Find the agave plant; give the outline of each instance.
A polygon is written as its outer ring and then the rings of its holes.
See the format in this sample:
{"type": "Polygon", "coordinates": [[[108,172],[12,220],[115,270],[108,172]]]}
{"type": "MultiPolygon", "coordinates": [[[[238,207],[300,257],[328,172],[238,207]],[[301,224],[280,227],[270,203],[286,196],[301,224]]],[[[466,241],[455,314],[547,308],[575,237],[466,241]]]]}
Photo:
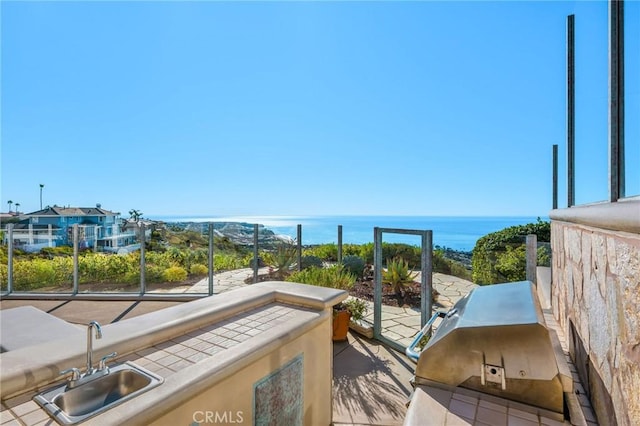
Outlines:
{"type": "Polygon", "coordinates": [[[275,252],[272,252],[265,255],[265,261],[274,271],[273,273],[276,279],[282,280],[290,274],[290,270],[292,266],[296,261],[297,257],[297,251],[296,246],[284,243],[278,246],[275,252]]]}
{"type": "Polygon", "coordinates": [[[417,272],[414,273],[409,269],[408,262],[398,256],[390,260],[387,260],[387,268],[382,271],[382,282],[385,284],[390,284],[397,295],[404,295],[404,290],[413,283],[418,274],[417,272]]]}

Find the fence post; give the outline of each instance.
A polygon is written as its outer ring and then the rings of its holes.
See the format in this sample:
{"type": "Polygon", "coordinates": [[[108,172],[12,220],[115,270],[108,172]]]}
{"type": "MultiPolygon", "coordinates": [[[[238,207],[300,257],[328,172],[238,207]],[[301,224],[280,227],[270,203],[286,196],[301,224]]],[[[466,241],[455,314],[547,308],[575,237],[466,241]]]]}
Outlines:
{"type": "Polygon", "coordinates": [[[568,184],[567,193],[567,207],[572,207],[575,203],[575,108],[575,57],[574,53],[575,49],[574,24],[575,16],[570,14],[567,18],[567,180],[568,184]]]}
{"type": "Polygon", "coordinates": [[[422,234],[421,269],[421,327],[424,327],[432,315],[432,310],[433,302],[432,298],[433,286],[433,231],[429,230],[422,234]]]}
{"type": "Polygon", "coordinates": [[[258,270],[259,266],[258,251],[258,224],[254,224],[254,255],[253,276],[253,283],[257,283],[258,281],[258,270]]]}
{"type": "Polygon", "coordinates": [[[7,224],[8,252],[8,256],[7,291],[8,294],[12,293],[13,289],[13,242],[13,234],[14,224],[7,224]]]}
{"type": "Polygon", "coordinates": [[[536,273],[537,263],[537,235],[532,234],[526,236],[526,280],[530,281],[537,285],[536,273]]]}
{"type": "Polygon", "coordinates": [[[381,310],[382,298],[382,233],[381,228],[374,227],[374,338],[380,339],[382,330],[381,324],[382,316],[381,310]]]}
{"type": "Polygon", "coordinates": [[[302,238],[302,225],[298,223],[297,228],[297,269],[299,273],[302,269],[301,260],[302,262],[302,246],[301,242],[302,238]]]}
{"type": "Polygon", "coordinates": [[[552,209],[558,209],[558,145],[554,143],[552,151],[553,152],[552,167],[553,169],[552,174],[552,209]]]}
{"type": "Polygon", "coordinates": [[[209,223],[208,233],[209,239],[208,264],[208,292],[209,296],[213,295],[214,275],[214,223],[209,223]]]}
{"type": "Polygon", "coordinates": [[[624,1],[609,0],[609,129],[609,187],[609,202],[616,202],[625,196],[625,163],[624,122],[625,117],[624,108],[624,1]]]}
{"type": "Polygon", "coordinates": [[[145,226],[143,222],[139,222],[140,238],[140,294],[144,295],[146,291],[146,282],[145,271],[146,267],[145,254],[145,226]]]}
{"type": "Polygon", "coordinates": [[[337,257],[337,261],[340,265],[342,262],[342,225],[338,225],[338,238],[337,257]]]}
{"type": "Polygon", "coordinates": [[[78,224],[74,224],[72,229],[73,247],[73,289],[72,293],[76,295],[79,291],[79,274],[78,255],[79,257],[78,249],[78,245],[79,233],[78,224]]]}

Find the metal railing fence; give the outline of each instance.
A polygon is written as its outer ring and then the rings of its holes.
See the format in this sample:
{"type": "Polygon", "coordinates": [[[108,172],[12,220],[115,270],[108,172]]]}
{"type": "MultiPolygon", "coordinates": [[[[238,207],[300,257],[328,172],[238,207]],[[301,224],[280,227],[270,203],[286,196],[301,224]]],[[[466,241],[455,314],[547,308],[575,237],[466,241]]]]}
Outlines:
{"type": "MultiPolygon", "coordinates": [[[[139,278],[137,291],[80,291],[81,274],[80,234],[78,224],[72,226],[72,247],[70,282],[48,291],[35,291],[16,287],[15,262],[14,225],[9,223],[6,227],[7,258],[6,273],[0,273],[0,298],[35,298],[39,297],[56,298],[85,298],[90,299],[103,298],[107,299],[112,298],[122,299],[159,298],[175,299],[204,297],[213,295],[215,291],[214,284],[215,259],[214,254],[214,222],[205,223],[207,240],[207,292],[163,293],[157,293],[148,289],[149,279],[146,273],[153,273],[153,267],[147,262],[149,255],[146,250],[147,236],[151,233],[146,229],[145,224],[140,222],[136,233],[138,240],[135,245],[138,249],[140,257],[138,270],[139,278]]],[[[253,283],[258,282],[260,241],[260,226],[256,223],[253,227],[253,260],[251,264],[253,271],[253,283]]],[[[296,251],[297,267],[300,271],[302,260],[302,225],[297,225],[296,251]]],[[[338,252],[342,254],[342,226],[339,224],[337,233],[338,243],[338,252]]],[[[46,283],[29,283],[27,287],[47,287],[46,283]]],[[[108,256],[118,256],[117,251],[108,256]]]]}

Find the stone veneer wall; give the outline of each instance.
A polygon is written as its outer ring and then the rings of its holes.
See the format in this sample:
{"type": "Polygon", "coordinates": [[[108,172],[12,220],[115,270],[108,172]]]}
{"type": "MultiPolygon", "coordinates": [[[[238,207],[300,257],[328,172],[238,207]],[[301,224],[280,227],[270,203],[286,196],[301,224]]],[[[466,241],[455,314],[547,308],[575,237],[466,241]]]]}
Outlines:
{"type": "Polygon", "coordinates": [[[553,254],[552,271],[552,307],[554,315],[563,329],[570,343],[570,351],[597,415],[600,424],[640,425],[640,231],[640,203],[633,202],[623,206],[624,210],[614,208],[610,211],[604,206],[593,208],[579,207],[551,212],[551,241],[553,254]],[[619,228],[624,230],[606,229],[616,227],[615,214],[622,214],[619,228]],[[594,220],[594,212],[603,217],[602,221],[594,220]]]}

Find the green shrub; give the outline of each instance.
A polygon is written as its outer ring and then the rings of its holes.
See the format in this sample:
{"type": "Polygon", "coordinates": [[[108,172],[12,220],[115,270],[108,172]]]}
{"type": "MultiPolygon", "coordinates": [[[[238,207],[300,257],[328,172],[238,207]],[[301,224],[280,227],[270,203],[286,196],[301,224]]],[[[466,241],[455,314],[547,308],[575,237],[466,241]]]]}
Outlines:
{"type": "Polygon", "coordinates": [[[38,258],[21,260],[14,261],[14,265],[13,282],[15,290],[22,291],[52,286],[57,286],[71,283],[73,278],[73,263],[72,258],[66,257],[56,257],[50,260],[38,258]]]}
{"type": "Polygon", "coordinates": [[[434,272],[439,272],[445,274],[451,274],[451,265],[444,256],[444,252],[441,250],[434,250],[432,260],[432,267],[434,272]]]}
{"type": "Polygon", "coordinates": [[[165,271],[166,271],[163,267],[155,265],[145,265],[145,283],[154,283],[163,282],[165,278],[165,271]]]}
{"type": "Polygon", "coordinates": [[[5,264],[0,264],[0,289],[5,290],[8,288],[8,266],[5,264]]]}
{"type": "Polygon", "coordinates": [[[526,235],[535,234],[540,242],[550,241],[550,223],[539,219],[536,223],[509,227],[497,232],[487,234],[478,240],[472,252],[472,274],[473,282],[480,285],[504,282],[509,279],[496,268],[500,256],[508,255],[501,263],[501,270],[513,278],[515,273],[513,269],[518,262],[515,257],[524,256],[522,250],[515,250],[524,243],[526,235]],[[511,252],[506,254],[509,247],[511,252]]]}
{"type": "Polygon", "coordinates": [[[171,282],[179,282],[183,281],[187,279],[187,271],[182,267],[174,266],[169,268],[164,271],[164,277],[166,281],[171,282]]]}
{"type": "MultiPolygon", "coordinates": [[[[382,242],[382,259],[392,259],[398,257],[403,258],[412,267],[419,267],[421,260],[421,247],[400,243],[388,243],[382,242]]],[[[373,264],[374,262],[374,243],[367,243],[358,246],[350,245],[343,246],[343,256],[356,255],[362,258],[366,263],[373,264]]]]}
{"type": "MultiPolygon", "coordinates": [[[[495,265],[495,269],[505,281],[511,282],[518,281],[522,281],[526,279],[526,244],[514,247],[510,246],[506,246],[506,251],[502,253],[498,253],[495,265]]],[[[546,247],[542,246],[537,249],[537,265],[544,265],[548,266],[550,262],[550,258],[548,253],[546,247]]]]}
{"type": "Polygon", "coordinates": [[[184,266],[181,264],[176,262],[174,256],[167,251],[161,252],[150,252],[145,252],[145,264],[152,264],[162,268],[166,269],[172,266],[184,266]]]}
{"type": "Polygon", "coordinates": [[[360,257],[364,259],[365,263],[374,264],[374,243],[366,243],[361,245],[348,245],[343,248],[343,256],[351,255],[355,255],[360,257]]]}
{"type": "Polygon", "coordinates": [[[330,244],[323,244],[311,247],[304,249],[303,253],[304,255],[315,256],[323,260],[328,261],[337,261],[337,256],[338,248],[336,244],[332,243],[330,244]]]}
{"type": "Polygon", "coordinates": [[[220,253],[214,252],[214,271],[225,271],[237,269],[248,266],[249,259],[253,255],[248,255],[243,259],[234,254],[220,253]]]}
{"type": "Polygon", "coordinates": [[[208,264],[209,254],[208,248],[198,248],[198,249],[190,251],[190,262],[193,264],[208,264]]]}
{"type": "Polygon", "coordinates": [[[347,255],[342,259],[342,264],[346,271],[350,272],[352,274],[357,278],[362,278],[363,276],[365,264],[364,260],[360,257],[355,255],[347,255]]]}
{"type": "MultiPolygon", "coordinates": [[[[139,269],[137,270],[133,270],[128,272],[122,276],[118,282],[120,283],[127,284],[136,284],[136,285],[140,283],[140,273],[139,269]]],[[[163,282],[164,280],[164,270],[163,272],[163,282]]]]}
{"type": "Polygon", "coordinates": [[[73,256],[73,248],[69,246],[60,246],[58,247],[45,247],[41,249],[39,253],[42,257],[65,256],[73,256]]]}
{"type": "Polygon", "coordinates": [[[521,245],[516,247],[508,246],[506,247],[506,251],[502,253],[498,253],[495,265],[495,269],[507,282],[521,281],[526,278],[526,245],[521,245]]]}
{"type": "Polygon", "coordinates": [[[208,273],[208,267],[202,264],[198,263],[197,264],[193,264],[191,267],[190,272],[192,275],[200,276],[207,275],[208,273]]]}
{"type": "Polygon", "coordinates": [[[472,280],[472,272],[463,265],[462,263],[447,259],[450,263],[450,271],[449,275],[451,275],[470,281],[472,280]]]}
{"type": "Polygon", "coordinates": [[[186,251],[174,246],[167,249],[161,256],[166,256],[173,263],[177,265],[184,265],[186,258],[186,251]]]}
{"type": "Polygon", "coordinates": [[[343,257],[350,255],[354,255],[359,256],[364,259],[366,259],[366,255],[370,247],[371,255],[371,259],[373,259],[373,243],[359,244],[353,244],[349,243],[347,244],[343,244],[343,257]]]}
{"type": "Polygon", "coordinates": [[[121,282],[124,275],[131,271],[139,269],[139,256],[136,258],[130,254],[126,255],[119,255],[96,253],[86,253],[78,258],[80,283],[121,282]]]}
{"type": "Polygon", "coordinates": [[[8,250],[6,246],[0,246],[0,265],[8,265],[8,250]]]}
{"type": "Polygon", "coordinates": [[[286,280],[287,281],[307,284],[332,288],[348,290],[355,284],[356,278],[351,274],[343,269],[341,265],[335,265],[327,268],[319,268],[313,267],[297,272],[292,273],[286,280]]]}
{"type": "Polygon", "coordinates": [[[312,267],[322,268],[323,266],[323,261],[319,257],[312,255],[306,255],[301,257],[301,269],[306,269],[312,267]]]}
{"type": "Polygon", "coordinates": [[[403,259],[407,263],[408,267],[415,268],[419,268],[421,264],[421,247],[398,243],[382,243],[382,259],[403,259]]]}
{"type": "MultiPolygon", "coordinates": [[[[14,290],[25,291],[45,287],[69,286],[73,279],[73,258],[64,254],[73,252],[71,247],[45,248],[40,254],[30,254],[14,249],[14,290]]],[[[140,251],[122,255],[88,252],[80,253],[78,260],[79,280],[80,284],[95,283],[139,284],[140,280],[140,251]]],[[[164,252],[150,251],[145,252],[145,278],[147,282],[165,282],[164,271],[177,265],[187,271],[207,274],[209,270],[201,268],[208,263],[208,249],[180,249],[173,247],[164,252]]],[[[241,251],[226,253],[218,251],[214,254],[215,270],[231,270],[246,267],[248,262],[241,251]]],[[[0,247],[0,260],[6,256],[6,247],[0,247]]],[[[6,275],[0,275],[0,282],[7,283],[6,275]]]]}
{"type": "Polygon", "coordinates": [[[544,244],[537,248],[537,265],[542,266],[551,267],[551,256],[552,254],[550,244],[544,244]]]}

